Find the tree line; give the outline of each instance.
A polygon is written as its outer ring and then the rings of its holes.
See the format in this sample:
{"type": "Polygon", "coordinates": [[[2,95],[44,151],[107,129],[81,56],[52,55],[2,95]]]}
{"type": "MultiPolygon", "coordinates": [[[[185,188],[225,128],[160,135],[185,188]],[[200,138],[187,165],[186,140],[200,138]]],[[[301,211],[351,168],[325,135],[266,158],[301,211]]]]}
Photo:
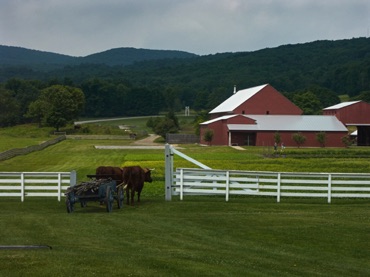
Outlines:
{"type": "Polygon", "coordinates": [[[234,84],[239,90],[267,83],[273,86],[303,110],[305,114],[320,114],[322,109],[340,102],[339,95],[348,94],[348,100],[363,100],[370,103],[370,39],[364,38],[338,41],[321,41],[298,45],[289,45],[252,52],[227,53],[184,59],[155,60],[144,62],[138,62],[129,66],[109,66],[105,64],[84,64],[73,66],[69,65],[61,69],[45,71],[32,69],[25,67],[0,68],[0,126],[7,126],[35,121],[46,125],[45,115],[36,117],[37,106],[44,101],[39,97],[44,97],[45,90],[56,91],[52,86],[62,86],[63,90],[80,90],[83,95],[83,104],[78,106],[78,112],[73,117],[105,117],[155,115],[162,112],[179,111],[188,106],[199,113],[205,114],[232,95],[234,84]]]}
{"type": "MultiPolygon", "coordinates": [[[[48,82],[33,80],[11,79],[0,85],[0,127],[10,126],[23,123],[36,122],[42,125],[50,125],[58,128],[80,117],[93,118],[156,115],[160,113],[177,112],[182,111],[186,105],[203,116],[209,111],[231,96],[230,89],[223,87],[211,88],[207,90],[193,91],[189,88],[176,86],[172,87],[155,84],[151,86],[136,86],[126,80],[110,80],[94,78],[85,81],[80,84],[75,84],[71,79],[65,79],[61,81],[54,79],[48,82]]],[[[291,92],[283,92],[284,95],[303,110],[305,114],[321,114],[322,109],[340,102],[339,97],[331,90],[318,86],[311,86],[307,88],[291,92]]],[[[370,101],[370,91],[367,91],[350,99],[356,100],[360,98],[365,101],[370,101]]]]}

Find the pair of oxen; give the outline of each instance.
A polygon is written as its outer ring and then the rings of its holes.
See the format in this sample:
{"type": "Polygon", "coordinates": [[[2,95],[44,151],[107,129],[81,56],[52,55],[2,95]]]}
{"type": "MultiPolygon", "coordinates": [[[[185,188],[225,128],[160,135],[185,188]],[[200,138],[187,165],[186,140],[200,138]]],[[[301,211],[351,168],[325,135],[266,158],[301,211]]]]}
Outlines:
{"type": "Polygon", "coordinates": [[[142,190],[144,186],[144,182],[152,182],[151,173],[152,169],[147,168],[143,168],[139,166],[128,166],[121,168],[122,167],[105,166],[101,166],[96,169],[96,178],[100,179],[101,178],[110,178],[116,181],[118,185],[123,184],[126,191],[126,197],[128,206],[131,198],[131,205],[135,205],[134,200],[135,193],[136,191],[138,196],[136,201],[140,202],[140,195],[142,190]]]}

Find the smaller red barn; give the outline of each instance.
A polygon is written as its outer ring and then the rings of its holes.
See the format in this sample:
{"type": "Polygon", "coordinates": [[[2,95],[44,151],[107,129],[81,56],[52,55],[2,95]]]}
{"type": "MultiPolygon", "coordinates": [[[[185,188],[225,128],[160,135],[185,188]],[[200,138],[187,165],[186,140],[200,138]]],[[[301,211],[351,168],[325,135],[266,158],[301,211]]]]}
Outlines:
{"type": "Polygon", "coordinates": [[[341,122],[347,126],[356,126],[357,130],[357,145],[362,146],[370,146],[370,104],[363,101],[353,101],[349,102],[343,102],[339,104],[323,109],[323,114],[326,115],[336,116],[341,122]]]}

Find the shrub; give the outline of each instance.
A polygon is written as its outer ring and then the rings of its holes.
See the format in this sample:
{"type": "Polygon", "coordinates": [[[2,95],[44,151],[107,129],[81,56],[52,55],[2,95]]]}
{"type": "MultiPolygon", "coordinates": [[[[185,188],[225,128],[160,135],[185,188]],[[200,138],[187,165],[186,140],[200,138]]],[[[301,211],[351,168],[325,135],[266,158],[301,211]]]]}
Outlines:
{"type": "Polygon", "coordinates": [[[292,136],[292,138],[295,142],[297,144],[298,148],[305,143],[306,139],[306,138],[302,133],[298,132],[299,133],[294,133],[292,136]]]}
{"type": "Polygon", "coordinates": [[[326,133],[324,132],[320,132],[316,134],[316,140],[320,143],[321,147],[325,147],[326,142],[327,138],[326,133]]]}
{"type": "Polygon", "coordinates": [[[203,137],[204,141],[206,141],[210,146],[213,139],[214,134],[213,130],[207,129],[207,131],[206,129],[203,137]]]}

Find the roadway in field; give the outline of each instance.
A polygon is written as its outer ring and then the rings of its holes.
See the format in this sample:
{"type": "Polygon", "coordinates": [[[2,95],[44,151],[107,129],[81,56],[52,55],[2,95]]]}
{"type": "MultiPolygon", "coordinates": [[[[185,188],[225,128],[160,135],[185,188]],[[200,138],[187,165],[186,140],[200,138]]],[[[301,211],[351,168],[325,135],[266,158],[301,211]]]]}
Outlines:
{"type": "Polygon", "coordinates": [[[149,136],[143,139],[139,140],[135,140],[131,145],[119,146],[95,146],[96,149],[164,149],[165,147],[164,145],[159,143],[155,143],[154,140],[158,138],[159,136],[154,134],[150,134],[149,136]]]}
{"type": "Polygon", "coordinates": [[[92,123],[102,122],[113,121],[123,120],[134,119],[146,118],[155,117],[161,117],[159,116],[139,116],[135,117],[129,117],[115,118],[99,119],[95,120],[77,121],[74,122],[74,125],[78,125],[92,123]]]}

